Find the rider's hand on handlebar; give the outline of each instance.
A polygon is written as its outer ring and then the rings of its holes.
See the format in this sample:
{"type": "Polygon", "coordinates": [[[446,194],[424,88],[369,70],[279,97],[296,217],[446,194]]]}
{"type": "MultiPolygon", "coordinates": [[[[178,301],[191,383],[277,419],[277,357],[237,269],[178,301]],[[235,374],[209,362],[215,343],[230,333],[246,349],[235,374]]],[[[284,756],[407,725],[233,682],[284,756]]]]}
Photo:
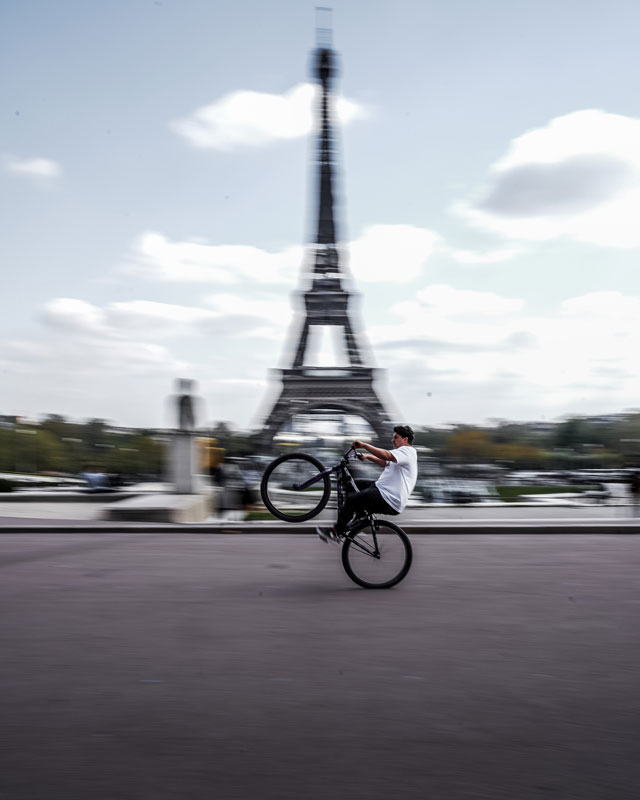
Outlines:
{"type": "Polygon", "coordinates": [[[359,440],[354,440],[352,443],[352,448],[355,452],[356,450],[355,455],[358,460],[364,460],[364,456],[362,453],[358,453],[355,448],[361,448],[363,447],[363,443],[359,440]]]}

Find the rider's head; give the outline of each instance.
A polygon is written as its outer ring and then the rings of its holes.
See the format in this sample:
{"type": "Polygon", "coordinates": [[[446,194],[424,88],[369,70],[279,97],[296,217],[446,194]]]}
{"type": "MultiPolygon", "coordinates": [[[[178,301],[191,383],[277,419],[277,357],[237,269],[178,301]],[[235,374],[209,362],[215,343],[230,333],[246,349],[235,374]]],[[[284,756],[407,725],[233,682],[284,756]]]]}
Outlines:
{"type": "Polygon", "coordinates": [[[412,445],[414,438],[414,433],[411,427],[407,425],[397,425],[393,427],[394,435],[394,447],[402,446],[407,444],[412,445]]]}

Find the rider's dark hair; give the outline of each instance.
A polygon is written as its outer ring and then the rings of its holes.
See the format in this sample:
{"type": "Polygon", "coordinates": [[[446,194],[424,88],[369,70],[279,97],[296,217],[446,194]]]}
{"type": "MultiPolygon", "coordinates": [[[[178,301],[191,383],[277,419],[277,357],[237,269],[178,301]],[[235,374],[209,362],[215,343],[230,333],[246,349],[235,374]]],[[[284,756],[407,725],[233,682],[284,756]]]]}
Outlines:
{"type": "Polygon", "coordinates": [[[408,425],[396,425],[393,429],[394,432],[399,434],[402,438],[407,438],[410,444],[412,444],[414,439],[414,432],[412,428],[408,425]]]}

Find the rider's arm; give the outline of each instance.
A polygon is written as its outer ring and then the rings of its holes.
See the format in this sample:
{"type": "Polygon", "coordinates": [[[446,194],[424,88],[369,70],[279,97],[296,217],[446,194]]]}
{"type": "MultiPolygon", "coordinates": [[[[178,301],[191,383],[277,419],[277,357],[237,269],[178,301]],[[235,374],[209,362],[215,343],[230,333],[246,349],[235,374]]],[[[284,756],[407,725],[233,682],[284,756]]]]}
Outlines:
{"type": "Polygon", "coordinates": [[[381,460],[383,463],[378,462],[381,466],[385,466],[385,462],[391,461],[396,462],[396,459],[392,452],[390,451],[375,447],[365,442],[358,441],[353,443],[355,447],[365,449],[372,455],[381,460]]]}
{"type": "Polygon", "coordinates": [[[370,461],[378,465],[378,466],[385,467],[387,462],[381,458],[371,454],[367,453],[362,455],[362,460],[370,461]]]}

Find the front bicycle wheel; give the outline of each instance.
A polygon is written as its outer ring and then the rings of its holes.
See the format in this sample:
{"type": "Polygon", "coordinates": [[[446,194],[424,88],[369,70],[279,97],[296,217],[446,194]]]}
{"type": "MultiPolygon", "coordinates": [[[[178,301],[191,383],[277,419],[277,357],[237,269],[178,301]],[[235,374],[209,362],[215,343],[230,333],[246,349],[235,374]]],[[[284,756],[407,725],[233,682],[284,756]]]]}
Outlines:
{"type": "Polygon", "coordinates": [[[342,564],[349,578],[364,588],[390,588],[402,581],[409,571],[413,556],[410,540],[402,529],[390,522],[374,520],[373,525],[368,522],[363,523],[346,537],[342,550],[342,564]]]}
{"type": "Polygon", "coordinates": [[[261,483],[261,494],[264,505],[275,516],[284,521],[291,522],[303,522],[315,516],[327,505],[331,490],[330,476],[323,473],[325,469],[321,462],[306,453],[291,453],[281,456],[269,464],[264,473],[261,483]]]}

